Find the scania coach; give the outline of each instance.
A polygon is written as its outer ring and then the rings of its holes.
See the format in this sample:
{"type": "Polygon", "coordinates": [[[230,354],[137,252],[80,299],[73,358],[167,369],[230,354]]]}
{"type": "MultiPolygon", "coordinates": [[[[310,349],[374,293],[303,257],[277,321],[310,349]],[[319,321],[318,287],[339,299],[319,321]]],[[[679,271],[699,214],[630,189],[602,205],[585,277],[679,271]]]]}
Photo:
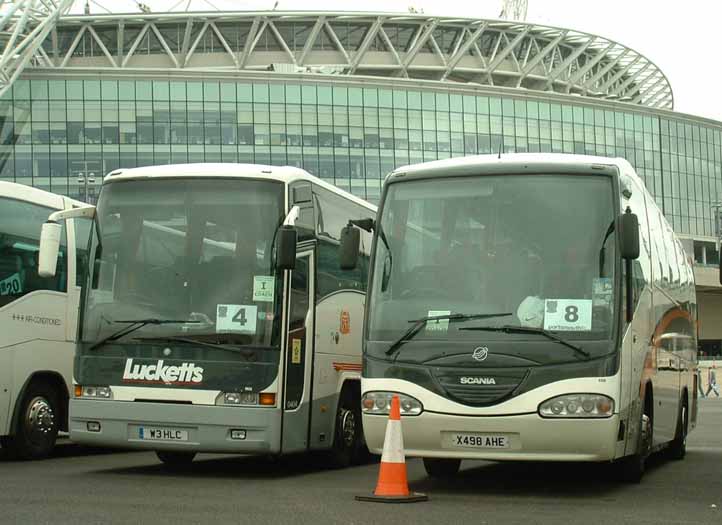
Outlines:
{"type": "MultiPolygon", "coordinates": [[[[391,395],[400,395],[406,455],[423,457],[429,475],[454,475],[463,459],[617,462],[626,478],[641,479],[648,454],[665,447],[677,459],[685,455],[686,436],[696,423],[696,301],[692,266],[681,244],[631,165],[626,160],[553,154],[520,154],[444,160],[397,169],[386,178],[377,220],[350,221],[374,233],[363,358],[362,405],[364,432],[371,451],[380,453],[391,395]]],[[[355,264],[354,230],[344,233],[342,262],[346,268],[355,264]]]]}

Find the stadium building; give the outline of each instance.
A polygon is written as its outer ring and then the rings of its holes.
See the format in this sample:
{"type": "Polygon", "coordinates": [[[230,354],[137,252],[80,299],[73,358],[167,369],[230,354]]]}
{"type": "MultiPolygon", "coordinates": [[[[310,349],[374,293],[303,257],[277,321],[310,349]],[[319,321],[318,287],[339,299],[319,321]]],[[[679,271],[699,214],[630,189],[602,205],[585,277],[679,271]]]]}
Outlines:
{"type": "Polygon", "coordinates": [[[610,39],[573,30],[512,21],[437,17],[419,14],[272,11],[268,12],[206,12],[75,15],[59,17],[0,102],[0,180],[14,181],[92,201],[102,175],[118,167],[191,162],[249,162],[299,166],[370,201],[378,199],[383,176],[400,165],[454,156],[498,152],[562,152],[624,157],[633,163],[695,261],[703,351],[722,355],[722,290],[718,284],[713,205],[722,193],[722,123],[675,112],[672,88],[663,72],[647,57],[610,39]]]}

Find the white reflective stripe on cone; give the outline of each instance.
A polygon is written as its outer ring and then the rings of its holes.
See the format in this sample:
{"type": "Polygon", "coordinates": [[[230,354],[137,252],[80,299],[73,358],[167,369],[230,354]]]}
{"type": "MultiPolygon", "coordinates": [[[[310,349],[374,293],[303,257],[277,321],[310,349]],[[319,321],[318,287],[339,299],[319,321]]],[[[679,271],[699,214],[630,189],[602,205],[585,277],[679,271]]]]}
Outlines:
{"type": "Polygon", "coordinates": [[[405,463],[403,440],[400,420],[394,420],[390,419],[387,424],[382,455],[381,462],[392,463],[405,463]]]}

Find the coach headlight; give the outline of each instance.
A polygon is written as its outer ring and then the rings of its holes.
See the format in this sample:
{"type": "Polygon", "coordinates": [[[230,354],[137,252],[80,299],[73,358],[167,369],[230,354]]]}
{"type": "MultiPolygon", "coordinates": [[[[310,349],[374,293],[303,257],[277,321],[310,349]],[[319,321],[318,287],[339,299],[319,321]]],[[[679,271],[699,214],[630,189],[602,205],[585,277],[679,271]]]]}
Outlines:
{"type": "Polygon", "coordinates": [[[423,413],[423,405],[416,399],[407,395],[390,392],[368,392],[363,395],[361,404],[363,413],[367,414],[382,415],[388,415],[390,411],[392,398],[395,394],[399,397],[400,413],[403,416],[414,416],[423,413]]]}
{"type": "Polygon", "coordinates": [[[604,418],[612,416],[614,411],[614,401],[606,395],[598,394],[568,394],[555,397],[545,401],[539,405],[538,412],[541,417],[550,418],[604,418]]]}
{"type": "Polygon", "coordinates": [[[216,398],[216,405],[246,406],[257,406],[259,403],[259,394],[251,392],[223,392],[216,398]]]}
{"type": "Polygon", "coordinates": [[[75,385],[75,398],[106,399],[112,399],[112,392],[109,386],[89,386],[75,385]]]}

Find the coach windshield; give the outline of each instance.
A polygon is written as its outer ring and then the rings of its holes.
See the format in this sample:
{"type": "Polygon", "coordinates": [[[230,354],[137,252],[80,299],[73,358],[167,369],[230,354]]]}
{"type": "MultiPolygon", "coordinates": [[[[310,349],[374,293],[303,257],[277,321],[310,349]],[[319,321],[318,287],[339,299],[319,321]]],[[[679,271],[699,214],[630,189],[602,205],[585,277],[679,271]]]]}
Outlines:
{"type": "MultiPolygon", "coordinates": [[[[545,340],[537,334],[508,331],[473,331],[477,327],[518,327],[544,330],[570,341],[606,340],[612,337],[616,307],[616,285],[613,184],[610,176],[545,175],[541,174],[422,179],[391,183],[383,202],[373,264],[368,330],[369,348],[383,359],[387,345],[399,339],[417,319],[458,314],[483,315],[487,318],[438,320],[427,322],[408,345],[421,341],[478,341],[481,333],[485,341],[545,340]]],[[[436,345],[423,344],[423,350],[404,348],[403,360],[423,360],[438,350],[436,345]]],[[[574,359],[574,353],[550,342],[553,353],[547,360],[574,359]]],[[[513,352],[523,353],[524,345],[518,345],[513,352]]]]}
{"type": "Polygon", "coordinates": [[[275,232],[282,218],[283,185],[275,182],[243,179],[177,179],[131,180],[106,184],[100,195],[91,249],[92,264],[84,304],[81,340],[86,351],[110,336],[115,344],[171,337],[211,344],[275,347],[280,342],[279,312],[281,281],[273,266],[272,248],[275,232]],[[153,320],[121,338],[112,338],[124,326],[148,319],[153,320]]]}

